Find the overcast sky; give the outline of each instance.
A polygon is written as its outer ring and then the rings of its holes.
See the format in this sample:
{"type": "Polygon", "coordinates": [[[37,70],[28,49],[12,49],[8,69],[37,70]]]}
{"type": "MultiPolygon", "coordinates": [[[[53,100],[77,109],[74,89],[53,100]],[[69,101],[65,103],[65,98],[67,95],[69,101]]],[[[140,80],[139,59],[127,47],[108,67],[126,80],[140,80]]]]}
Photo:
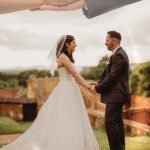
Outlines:
{"type": "Polygon", "coordinates": [[[83,14],[82,10],[63,12],[37,11],[39,12],[22,11],[8,14],[0,15],[0,68],[14,68],[19,67],[42,66],[48,66],[45,60],[49,52],[55,43],[58,38],[62,35],[66,34],[70,34],[75,36],[77,45],[76,51],[74,54],[77,66],[91,66],[96,65],[103,55],[111,55],[111,52],[107,51],[105,44],[105,38],[108,30],[115,30],[119,31],[122,35],[122,46],[128,54],[131,63],[136,62],[134,63],[144,62],[150,60],[150,0],[143,0],[143,1],[130,5],[121,8],[107,13],[89,20],[83,14]]]}

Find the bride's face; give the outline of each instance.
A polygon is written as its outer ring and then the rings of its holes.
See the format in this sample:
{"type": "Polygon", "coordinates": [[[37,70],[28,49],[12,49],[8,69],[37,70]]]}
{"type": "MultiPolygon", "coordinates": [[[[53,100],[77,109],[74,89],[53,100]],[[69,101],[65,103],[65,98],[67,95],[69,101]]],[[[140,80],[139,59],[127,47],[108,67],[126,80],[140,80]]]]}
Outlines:
{"type": "Polygon", "coordinates": [[[75,40],[71,41],[70,43],[66,43],[67,49],[68,51],[72,53],[74,50],[75,52],[75,47],[77,46],[75,42],[75,40]]]}

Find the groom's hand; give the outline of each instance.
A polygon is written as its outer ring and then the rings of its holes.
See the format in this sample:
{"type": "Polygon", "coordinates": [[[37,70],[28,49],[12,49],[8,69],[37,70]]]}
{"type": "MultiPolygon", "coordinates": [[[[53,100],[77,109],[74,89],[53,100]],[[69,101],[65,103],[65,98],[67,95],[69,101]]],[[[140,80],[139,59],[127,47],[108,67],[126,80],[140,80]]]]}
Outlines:
{"type": "Polygon", "coordinates": [[[96,82],[91,82],[90,85],[94,85],[97,86],[99,84],[96,82]]]}
{"type": "Polygon", "coordinates": [[[91,88],[89,89],[91,93],[96,94],[95,85],[91,85],[91,88]]]}

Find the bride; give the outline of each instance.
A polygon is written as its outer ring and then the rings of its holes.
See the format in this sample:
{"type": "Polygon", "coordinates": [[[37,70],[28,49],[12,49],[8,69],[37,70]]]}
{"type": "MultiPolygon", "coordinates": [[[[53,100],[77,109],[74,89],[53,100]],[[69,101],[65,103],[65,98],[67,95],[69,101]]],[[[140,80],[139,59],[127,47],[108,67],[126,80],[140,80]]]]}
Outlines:
{"type": "Polygon", "coordinates": [[[75,50],[76,45],[74,36],[69,35],[65,35],[60,38],[56,45],[56,48],[50,53],[49,58],[51,61],[50,71],[53,75],[55,68],[55,62],[57,59],[57,67],[59,75],[59,82],[57,86],[56,86],[51,94],[43,105],[40,109],[36,118],[29,129],[25,132],[17,139],[13,142],[3,147],[1,150],[99,150],[99,148],[91,126],[86,109],[80,90],[76,82],[82,85],[88,89],[92,86],[75,70],[74,65],[74,59],[72,54],[75,50]]]}

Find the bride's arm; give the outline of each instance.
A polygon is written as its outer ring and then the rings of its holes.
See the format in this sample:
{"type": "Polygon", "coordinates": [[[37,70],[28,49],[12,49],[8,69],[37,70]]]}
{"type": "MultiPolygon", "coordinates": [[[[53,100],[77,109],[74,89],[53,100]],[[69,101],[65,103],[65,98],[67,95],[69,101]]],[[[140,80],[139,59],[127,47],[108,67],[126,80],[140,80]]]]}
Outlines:
{"type": "Polygon", "coordinates": [[[89,89],[90,87],[91,89],[91,87],[88,82],[88,81],[85,80],[74,68],[71,63],[69,59],[66,55],[62,54],[61,54],[59,58],[59,60],[61,63],[68,71],[75,79],[78,83],[89,89]]]}

